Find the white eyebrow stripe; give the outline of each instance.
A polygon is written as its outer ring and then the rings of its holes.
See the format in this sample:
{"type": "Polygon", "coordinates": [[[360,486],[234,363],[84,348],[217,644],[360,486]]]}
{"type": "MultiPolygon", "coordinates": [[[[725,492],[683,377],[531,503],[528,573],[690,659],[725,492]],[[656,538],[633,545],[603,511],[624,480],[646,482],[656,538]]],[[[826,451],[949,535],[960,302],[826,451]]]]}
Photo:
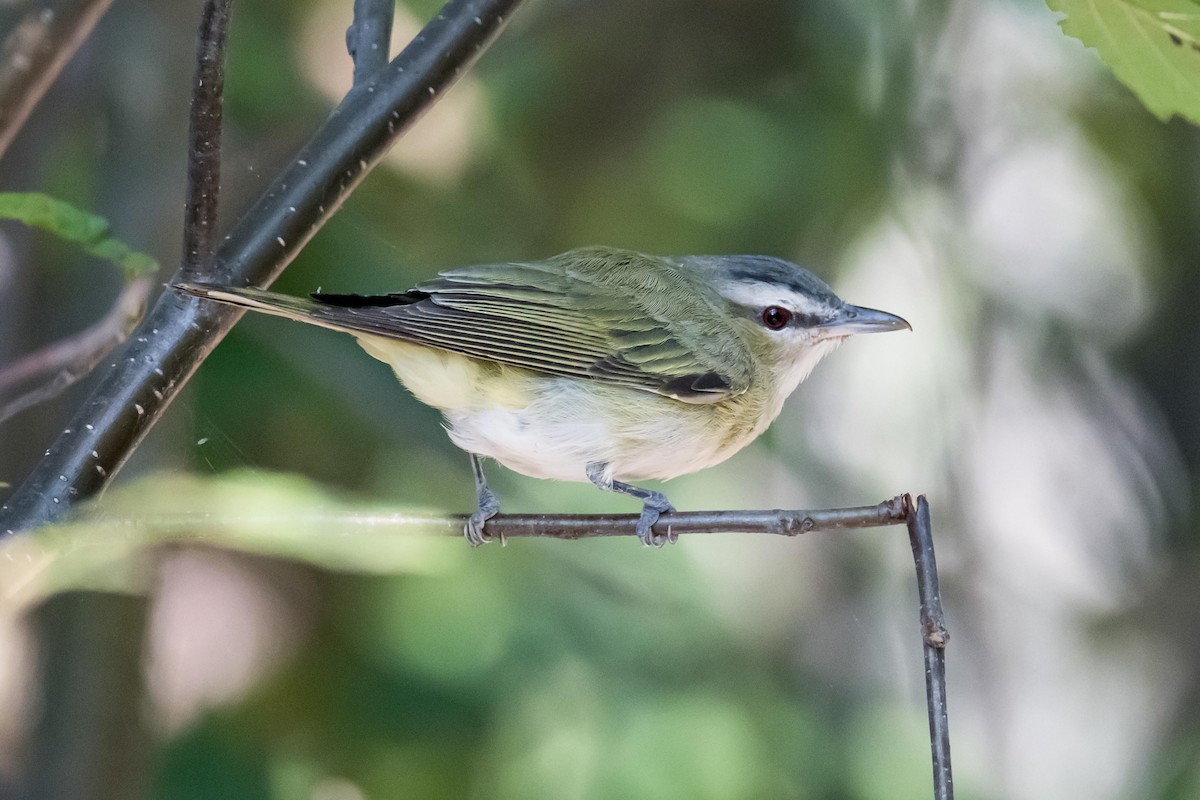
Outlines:
{"type": "Polygon", "coordinates": [[[817,313],[823,309],[823,304],[808,296],[797,293],[779,285],[760,282],[737,281],[724,283],[720,288],[720,294],[733,303],[755,309],[776,305],[804,314],[817,313]]]}

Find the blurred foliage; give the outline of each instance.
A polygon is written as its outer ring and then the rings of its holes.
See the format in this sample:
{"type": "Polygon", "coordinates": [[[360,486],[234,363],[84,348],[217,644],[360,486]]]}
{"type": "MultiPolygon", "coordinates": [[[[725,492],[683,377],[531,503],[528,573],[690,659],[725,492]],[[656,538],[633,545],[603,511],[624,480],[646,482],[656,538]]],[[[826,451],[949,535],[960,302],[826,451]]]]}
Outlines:
{"type": "Polygon", "coordinates": [[[11,538],[4,541],[4,585],[12,587],[7,599],[29,607],[58,592],[83,589],[131,593],[145,592],[154,576],[147,575],[148,557],[155,549],[198,542],[257,554],[303,560],[325,569],[391,573],[445,569],[447,560],[455,561],[444,541],[427,538],[446,531],[448,525],[427,512],[374,511],[361,502],[352,507],[329,496],[314,484],[296,476],[234,471],[223,477],[205,480],[183,475],[159,475],[133,484],[84,509],[81,519],[43,529],[40,536],[11,538]],[[331,519],[344,531],[340,537],[328,534],[331,519]],[[22,564],[39,563],[37,572],[29,575],[22,564]],[[362,535],[350,535],[357,526],[362,535]]]}
{"type": "MultiPolygon", "coordinates": [[[[472,72],[414,128],[279,280],[281,291],[397,291],[447,266],[540,256],[595,242],[661,253],[764,252],[811,265],[852,300],[908,315],[917,331],[902,342],[846,346],[805,385],[763,441],[724,465],[670,484],[679,508],[871,503],[902,490],[930,491],[951,624],[951,714],[959,798],[1200,798],[1199,517],[1190,502],[1200,468],[1200,337],[1193,306],[1200,293],[1200,137],[1181,121],[1161,125],[1058,30],[1043,4],[754,0],[530,0],[472,72]]],[[[405,798],[926,798],[930,781],[912,569],[902,536],[860,532],[775,542],[718,536],[648,553],[627,541],[521,542],[469,551],[458,540],[396,534],[395,504],[468,512],[474,499],[466,458],[448,443],[437,418],[348,340],[274,319],[246,318],[218,347],[91,516],[1,550],[0,773],[11,783],[23,778],[23,739],[40,718],[29,682],[56,685],[23,645],[17,615],[61,589],[149,596],[146,629],[127,631],[128,646],[145,650],[145,686],[128,681],[126,702],[143,709],[154,798],[405,798]]],[[[187,103],[198,3],[117,2],[0,166],[5,189],[44,191],[109,218],[114,234],[170,265],[178,255],[187,103]]],[[[337,101],[330,84],[351,74],[343,38],[351,0],[243,0],[235,5],[229,58],[222,217],[228,227],[337,101]]],[[[0,255],[0,363],[102,314],[115,289],[75,247],[6,228],[0,255]]],[[[632,511],[632,504],[585,486],[530,481],[495,469],[491,477],[506,510],[632,511]]],[[[78,390],[0,430],[0,486],[18,483],[83,395],[78,390]]],[[[50,614],[38,623],[61,633],[111,628],[90,593],[67,620],[50,614]]],[[[437,11],[435,0],[401,4],[398,36],[437,11]]],[[[114,735],[79,724],[104,757],[114,735]]],[[[88,717],[51,692],[46,708],[88,717]]]]}

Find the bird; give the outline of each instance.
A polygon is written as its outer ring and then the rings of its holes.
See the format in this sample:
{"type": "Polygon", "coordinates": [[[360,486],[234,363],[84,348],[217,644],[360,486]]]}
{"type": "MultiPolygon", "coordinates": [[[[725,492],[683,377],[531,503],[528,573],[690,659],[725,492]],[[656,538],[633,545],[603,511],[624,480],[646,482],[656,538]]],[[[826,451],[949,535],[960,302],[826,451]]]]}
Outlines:
{"type": "Polygon", "coordinates": [[[476,265],[446,270],[404,292],[376,295],[313,293],[307,299],[251,288],[195,283],[175,284],[182,293],[352,334],[365,352],[389,365],[400,382],[419,400],[443,413],[450,440],[470,456],[478,506],[465,525],[466,540],[475,547],[491,539],[485,525],[501,508],[483,473],[485,457],[528,477],[583,482],[642,501],[635,531],[643,544],[661,546],[670,538],[653,530],[660,516],[675,510],[663,493],[635,485],[645,480],[666,480],[719,464],[758,437],[778,416],[787,398],[821,360],[850,335],[912,328],[901,316],[844,302],[813,272],[783,259],[766,255],[656,256],[617,247],[581,247],[547,259],[476,265]]]}

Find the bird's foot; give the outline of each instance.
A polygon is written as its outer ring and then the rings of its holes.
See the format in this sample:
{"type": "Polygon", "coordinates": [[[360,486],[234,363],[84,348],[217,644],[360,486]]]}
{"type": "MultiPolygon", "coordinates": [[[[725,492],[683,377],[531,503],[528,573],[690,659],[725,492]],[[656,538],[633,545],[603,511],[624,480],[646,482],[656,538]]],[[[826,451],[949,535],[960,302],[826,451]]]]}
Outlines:
{"type": "Polygon", "coordinates": [[[660,548],[669,543],[675,543],[678,536],[670,532],[664,535],[654,533],[653,527],[663,513],[670,513],[675,510],[671,504],[661,492],[651,491],[643,499],[643,508],[636,526],[637,535],[644,545],[660,548]]]}
{"type": "MultiPolygon", "coordinates": [[[[465,538],[472,547],[478,547],[490,541],[491,537],[485,530],[487,521],[498,514],[500,509],[499,502],[494,493],[485,486],[481,486],[478,492],[478,503],[476,512],[471,515],[466,524],[465,531],[465,538]]],[[[503,536],[500,543],[504,544],[503,536]]]]}

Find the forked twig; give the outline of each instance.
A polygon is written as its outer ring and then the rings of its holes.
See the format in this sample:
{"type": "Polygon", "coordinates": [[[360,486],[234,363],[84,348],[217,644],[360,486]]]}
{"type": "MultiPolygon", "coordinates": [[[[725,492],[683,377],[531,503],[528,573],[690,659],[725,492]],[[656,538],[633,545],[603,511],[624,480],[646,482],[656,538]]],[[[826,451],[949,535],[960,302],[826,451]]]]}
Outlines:
{"type": "MultiPolygon", "coordinates": [[[[804,510],[675,512],[663,515],[653,529],[657,534],[670,535],[735,532],[796,536],[811,532],[906,525],[915,562],[920,608],[919,616],[923,651],[933,773],[934,800],[954,800],[945,677],[945,649],[949,639],[941,603],[928,502],[924,495],[914,499],[906,493],[876,505],[838,509],[804,510]]],[[[591,537],[635,535],[636,515],[499,515],[487,521],[487,533],[494,538],[545,537],[572,540],[591,537]]],[[[466,517],[446,522],[446,533],[461,533],[466,517]]]]}

